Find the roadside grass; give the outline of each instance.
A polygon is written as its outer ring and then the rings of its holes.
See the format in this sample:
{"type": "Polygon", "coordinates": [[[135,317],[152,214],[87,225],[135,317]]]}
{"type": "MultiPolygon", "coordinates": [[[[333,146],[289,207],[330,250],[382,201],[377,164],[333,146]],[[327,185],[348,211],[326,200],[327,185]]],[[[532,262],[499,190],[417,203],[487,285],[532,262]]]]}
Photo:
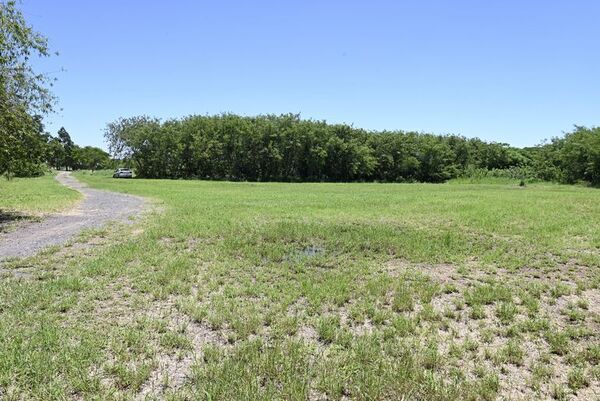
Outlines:
{"type": "Polygon", "coordinates": [[[34,178],[14,178],[10,180],[0,179],[0,213],[13,212],[18,212],[26,215],[31,214],[38,215],[42,213],[54,212],[66,209],[82,197],[79,193],[62,185],[55,180],[53,174],[47,174],[43,176],[34,178]]]}
{"type": "Polygon", "coordinates": [[[31,272],[29,277],[0,276],[0,399],[25,399],[388,400],[592,399],[600,393],[599,353],[600,339],[600,208],[596,189],[532,183],[523,189],[513,185],[341,184],[303,184],[111,179],[107,173],[77,173],[78,178],[94,187],[152,197],[157,210],[132,226],[113,226],[87,233],[76,243],[63,249],[51,249],[36,257],[11,262],[11,269],[31,272]]]}

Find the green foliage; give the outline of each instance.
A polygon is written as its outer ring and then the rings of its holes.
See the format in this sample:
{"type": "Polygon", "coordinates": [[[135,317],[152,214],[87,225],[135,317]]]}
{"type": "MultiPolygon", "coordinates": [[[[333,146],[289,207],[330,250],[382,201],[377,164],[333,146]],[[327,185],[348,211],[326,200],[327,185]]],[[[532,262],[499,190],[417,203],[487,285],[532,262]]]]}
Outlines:
{"type": "Polygon", "coordinates": [[[596,127],[589,128],[576,126],[574,131],[566,134],[563,138],[553,138],[551,142],[534,147],[520,149],[520,157],[514,158],[518,163],[495,168],[485,167],[470,167],[464,170],[459,181],[463,183],[468,180],[475,182],[485,182],[492,178],[499,178],[514,181],[532,182],[537,181],[551,181],[569,184],[573,184],[581,182],[596,186],[600,185],[600,128],[596,127]]]}
{"type": "Polygon", "coordinates": [[[71,138],[69,134],[64,127],[61,127],[58,132],[58,139],[63,149],[62,156],[63,157],[62,164],[65,168],[73,168],[74,164],[74,149],[75,145],[71,138]]]}
{"type": "Polygon", "coordinates": [[[95,170],[111,168],[112,164],[108,153],[99,148],[90,146],[82,147],[75,146],[73,150],[74,155],[73,160],[73,169],[85,169],[94,171],[95,170]]]}
{"type": "Polygon", "coordinates": [[[191,116],[178,120],[162,121],[144,116],[120,119],[108,125],[104,134],[111,152],[117,158],[130,161],[139,177],[152,178],[195,178],[242,181],[321,181],[340,182],[363,181],[398,182],[442,182],[459,177],[460,182],[481,182],[502,180],[524,184],[539,181],[554,181],[572,183],[583,180],[596,185],[600,182],[600,130],[577,127],[575,132],[548,144],[532,148],[518,149],[502,143],[490,143],[454,135],[446,136],[400,131],[371,132],[341,124],[331,125],[323,121],[305,120],[293,114],[244,117],[231,114],[212,116],[191,116]]]}
{"type": "Polygon", "coordinates": [[[40,166],[44,159],[44,138],[41,134],[41,122],[39,114],[44,114],[52,110],[54,99],[48,89],[50,82],[45,75],[36,73],[30,65],[31,56],[45,57],[49,55],[46,38],[36,32],[26,22],[21,12],[17,9],[14,1],[0,2],[0,173],[9,177],[16,175],[36,175],[40,173],[40,166]]]}
{"type": "Polygon", "coordinates": [[[30,65],[32,56],[46,57],[50,55],[45,37],[35,31],[27,23],[14,1],[0,2],[0,173],[9,178],[14,176],[25,177],[42,175],[47,169],[46,165],[67,169],[84,168],[93,169],[110,167],[110,161],[107,154],[100,149],[88,147],[82,149],[76,146],[64,127],[59,130],[57,139],[43,132],[42,115],[52,111],[55,101],[49,90],[51,83],[47,76],[36,73],[30,65]]]}
{"type": "Polygon", "coordinates": [[[566,135],[564,139],[561,141],[560,164],[564,173],[564,180],[569,183],[574,183],[581,180],[586,181],[596,186],[600,184],[600,128],[596,127],[590,129],[583,127],[576,127],[575,131],[566,135]]]}
{"type": "Polygon", "coordinates": [[[528,165],[521,166],[514,166],[507,168],[499,169],[495,168],[491,169],[470,167],[466,168],[463,172],[458,182],[466,183],[471,182],[476,183],[489,181],[490,182],[498,182],[502,181],[511,182],[517,182],[524,181],[531,182],[540,181],[534,168],[528,165]]]}
{"type": "Polygon", "coordinates": [[[150,178],[198,178],[261,181],[324,181],[443,182],[458,175],[469,168],[504,168],[517,165],[527,159],[517,151],[504,144],[489,143],[457,136],[440,136],[410,132],[369,132],[343,124],[331,125],[323,121],[303,120],[297,115],[289,114],[277,116],[269,115],[250,117],[224,114],[216,116],[192,116],[179,120],[160,121],[146,116],[123,119],[108,124],[105,137],[114,156],[132,160],[138,176],[150,178]]]}
{"type": "Polygon", "coordinates": [[[576,125],[574,131],[566,134],[563,138],[553,138],[551,142],[535,148],[525,149],[531,160],[531,164],[539,179],[572,184],[580,182],[586,182],[594,186],[600,185],[600,127],[587,128],[576,125]]]}
{"type": "Polygon", "coordinates": [[[100,148],[90,146],[82,147],[75,144],[63,126],[58,132],[57,137],[49,137],[45,145],[45,159],[47,164],[57,169],[69,169],[73,170],[80,169],[95,170],[112,168],[114,163],[110,158],[109,154],[100,148]]]}

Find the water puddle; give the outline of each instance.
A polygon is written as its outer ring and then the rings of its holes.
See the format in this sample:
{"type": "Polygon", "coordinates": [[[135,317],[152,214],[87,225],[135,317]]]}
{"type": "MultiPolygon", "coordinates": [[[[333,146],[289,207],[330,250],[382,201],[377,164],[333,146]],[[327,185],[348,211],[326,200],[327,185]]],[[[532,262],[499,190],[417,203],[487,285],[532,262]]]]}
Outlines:
{"type": "Polygon", "coordinates": [[[300,251],[300,255],[306,257],[313,257],[325,251],[324,248],[316,246],[309,246],[300,251]]]}

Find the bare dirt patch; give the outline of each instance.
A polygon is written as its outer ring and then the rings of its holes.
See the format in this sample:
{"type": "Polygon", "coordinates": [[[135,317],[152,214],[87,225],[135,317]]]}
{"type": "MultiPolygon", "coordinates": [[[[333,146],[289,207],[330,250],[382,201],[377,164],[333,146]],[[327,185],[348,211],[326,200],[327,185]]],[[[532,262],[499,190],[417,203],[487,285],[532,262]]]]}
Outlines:
{"type": "MultiPolygon", "coordinates": [[[[498,399],[523,400],[533,399],[550,400],[564,394],[571,400],[598,399],[600,384],[596,373],[591,373],[594,366],[581,357],[590,346],[597,345],[600,338],[600,288],[579,288],[595,274],[590,268],[569,262],[555,265],[545,269],[526,268],[511,270],[501,268],[479,269],[475,266],[460,267],[449,264],[414,264],[401,260],[393,260],[384,265],[384,271],[392,277],[408,277],[416,273],[428,276],[431,280],[454,290],[437,294],[431,301],[431,308],[442,317],[442,324],[419,323],[421,327],[437,327],[438,349],[442,357],[451,359],[450,366],[456,366],[469,377],[476,377],[480,371],[496,372],[499,380],[498,399]],[[511,288],[510,301],[485,300],[482,305],[469,305],[465,302],[468,292],[483,288],[488,292],[501,287],[511,288]],[[576,388],[572,376],[578,368],[582,371],[585,378],[583,388],[576,388]],[[515,308],[514,315],[504,322],[500,319],[504,308],[515,308]],[[522,298],[537,296],[536,300],[522,298]],[[533,301],[537,308],[530,306],[533,301]]],[[[415,317],[423,309],[417,304],[414,311],[407,315],[415,317]]]]}
{"type": "Polygon", "coordinates": [[[223,347],[227,345],[226,339],[216,330],[212,329],[205,325],[194,321],[179,311],[174,301],[168,301],[160,303],[155,303],[146,316],[155,319],[167,321],[167,329],[174,332],[178,332],[190,341],[191,349],[168,352],[161,351],[157,355],[157,368],[152,371],[149,378],[144,384],[138,394],[137,398],[142,400],[149,396],[161,396],[166,391],[176,391],[182,387],[189,375],[192,364],[202,358],[204,347],[208,344],[217,345],[223,347]]]}

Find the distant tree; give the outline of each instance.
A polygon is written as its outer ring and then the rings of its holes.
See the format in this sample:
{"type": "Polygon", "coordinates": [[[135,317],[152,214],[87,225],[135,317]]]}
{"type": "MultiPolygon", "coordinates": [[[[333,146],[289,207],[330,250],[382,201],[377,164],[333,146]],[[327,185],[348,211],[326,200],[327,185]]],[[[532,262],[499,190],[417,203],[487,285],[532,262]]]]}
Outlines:
{"type": "Polygon", "coordinates": [[[56,101],[49,90],[51,83],[47,76],[35,72],[30,63],[32,56],[46,57],[50,55],[45,37],[35,31],[25,20],[20,10],[17,9],[15,1],[1,1],[0,6],[0,173],[8,177],[18,174],[27,174],[30,170],[38,168],[43,161],[43,152],[38,151],[42,139],[39,132],[39,122],[33,115],[43,115],[51,111],[56,101]],[[31,146],[35,146],[32,152],[31,146]]]}
{"type": "Polygon", "coordinates": [[[569,183],[574,183],[578,181],[586,181],[595,186],[600,186],[600,127],[586,128],[587,127],[576,126],[574,131],[565,135],[561,145],[560,155],[561,165],[565,175],[565,180],[569,183]]]}
{"type": "Polygon", "coordinates": [[[58,132],[58,138],[63,148],[64,154],[63,162],[64,166],[67,170],[70,169],[74,169],[75,165],[75,160],[74,149],[75,145],[71,138],[69,134],[64,127],[61,127],[58,132]]]}
{"type": "Polygon", "coordinates": [[[90,146],[82,147],[78,147],[76,146],[74,150],[75,156],[75,167],[79,169],[86,169],[94,171],[95,170],[109,168],[111,164],[111,161],[108,153],[103,150],[99,148],[90,146]]]}
{"type": "Polygon", "coordinates": [[[48,165],[56,169],[59,169],[65,166],[65,153],[64,148],[59,138],[50,138],[47,144],[46,151],[46,161],[48,165]]]}
{"type": "Polygon", "coordinates": [[[537,146],[525,148],[522,151],[524,156],[529,159],[528,165],[530,163],[535,178],[546,181],[565,182],[565,175],[562,167],[561,154],[561,150],[563,142],[563,138],[554,138],[550,143],[543,143],[537,146]]]}
{"type": "Polygon", "coordinates": [[[455,155],[450,147],[441,137],[427,136],[419,148],[417,157],[420,167],[417,175],[418,181],[429,182],[443,182],[457,175],[457,168],[454,163],[455,155]]]}
{"type": "MultiPolygon", "coordinates": [[[[112,156],[129,166],[132,161],[137,173],[149,178],[169,177],[166,170],[169,160],[166,149],[169,138],[164,135],[165,131],[161,129],[160,120],[144,116],[121,119],[107,125],[104,136],[112,156]]],[[[171,143],[177,139],[170,138],[171,143]]]]}

